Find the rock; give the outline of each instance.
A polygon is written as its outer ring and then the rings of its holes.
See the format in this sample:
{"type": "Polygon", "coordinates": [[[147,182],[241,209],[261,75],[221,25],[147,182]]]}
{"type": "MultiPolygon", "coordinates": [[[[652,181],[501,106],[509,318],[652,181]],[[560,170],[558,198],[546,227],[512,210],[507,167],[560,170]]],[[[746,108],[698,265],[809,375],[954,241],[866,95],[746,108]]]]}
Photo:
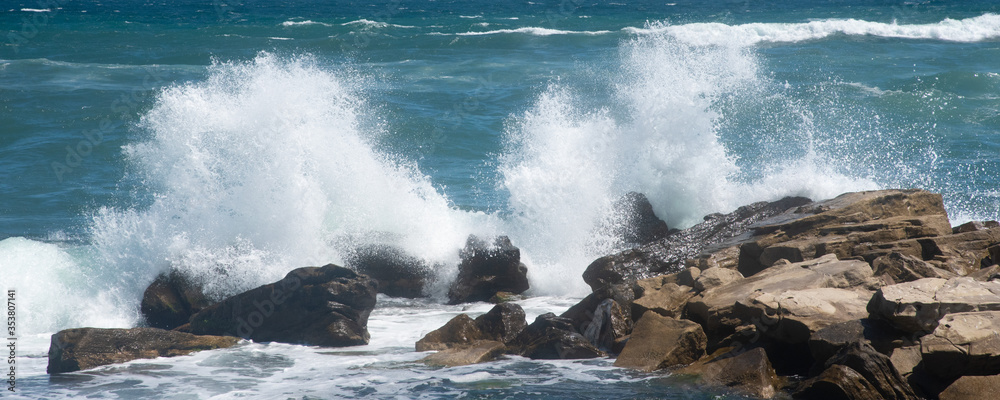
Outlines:
{"type": "Polygon", "coordinates": [[[424,297],[423,289],[430,279],[432,269],[427,263],[406,253],[398,247],[382,244],[373,244],[359,247],[348,253],[345,259],[346,266],[372,278],[378,282],[378,292],[394,297],[413,298],[424,297]]]}
{"type": "Polygon", "coordinates": [[[185,355],[202,350],[231,347],[239,342],[239,338],[218,336],[202,336],[153,328],[111,329],[90,328],[66,329],[52,335],[48,358],[47,374],[56,374],[84,370],[104,365],[126,362],[132,360],[185,355]]]}
{"type": "Polygon", "coordinates": [[[474,364],[496,360],[498,358],[503,355],[506,349],[503,343],[487,340],[481,340],[465,346],[446,349],[430,355],[420,360],[429,365],[434,366],[451,367],[474,364]]]}
{"type": "Polygon", "coordinates": [[[701,272],[694,284],[694,288],[699,292],[719,286],[734,282],[744,278],[742,274],[735,270],[723,268],[709,268],[701,272]]]}
{"type": "Polygon", "coordinates": [[[631,322],[626,316],[624,309],[614,299],[605,299],[595,310],[593,319],[582,333],[585,338],[595,347],[605,352],[612,352],[616,349],[615,342],[629,335],[632,329],[631,322]]]}
{"type": "Polygon", "coordinates": [[[957,234],[977,231],[1000,227],[1000,223],[996,221],[971,221],[953,228],[953,233],[957,234]]]}
{"type": "Polygon", "coordinates": [[[763,348],[755,348],[734,356],[714,358],[710,356],[707,360],[701,360],[677,372],[681,374],[699,375],[698,381],[703,384],[728,387],[740,393],[759,398],[765,399],[774,397],[782,385],[782,381],[775,372],[763,348]]]}
{"type": "Polygon", "coordinates": [[[574,328],[570,319],[556,316],[552,312],[538,316],[535,321],[523,330],[512,340],[508,344],[508,352],[534,359],[581,359],[603,357],[607,355],[595,347],[574,328]]]}
{"type": "Polygon", "coordinates": [[[809,337],[808,343],[810,351],[818,364],[822,366],[832,357],[842,349],[853,343],[860,342],[868,342],[877,351],[884,354],[890,353],[893,348],[893,342],[899,339],[899,335],[895,329],[885,321],[873,319],[864,318],[836,323],[818,330],[809,337]]]}
{"type": "MultiPolygon", "coordinates": [[[[754,323],[734,313],[736,304],[741,302],[745,305],[749,304],[751,296],[759,296],[761,292],[777,295],[790,290],[801,290],[825,288],[841,288],[845,289],[865,287],[872,282],[872,271],[867,263],[855,260],[837,260],[835,255],[828,255],[818,259],[792,264],[777,265],[751,277],[706,290],[689,301],[686,310],[688,318],[702,324],[710,337],[724,337],[732,334],[737,326],[754,323]]],[[[753,316],[742,315],[749,318],[753,316]]]]}
{"type": "Polygon", "coordinates": [[[168,273],[160,273],[144,292],[140,307],[140,310],[149,326],[162,329],[172,329],[188,323],[190,316],[213,303],[204,293],[200,284],[176,270],[172,270],[168,273]]]}
{"type": "Polygon", "coordinates": [[[919,345],[907,346],[893,349],[890,355],[890,360],[899,373],[905,378],[912,374],[915,369],[922,361],[922,356],[919,345]]]}
{"type": "Polygon", "coordinates": [[[1000,375],[992,375],[988,376],[964,376],[958,379],[939,394],[939,400],[957,400],[980,399],[993,399],[1000,398],[1000,375]]]}
{"type": "Polygon", "coordinates": [[[495,295],[488,300],[489,303],[498,304],[506,303],[519,300],[524,300],[525,296],[508,292],[501,291],[496,293],[495,295]]]}
{"type": "Polygon", "coordinates": [[[818,376],[805,381],[800,384],[798,389],[793,395],[794,399],[815,400],[883,400],[880,393],[858,372],[848,367],[841,365],[833,365],[818,376]]]}
{"type": "Polygon", "coordinates": [[[470,235],[464,248],[461,252],[461,262],[457,279],[452,285],[448,294],[449,300],[448,304],[456,304],[479,301],[487,301],[499,292],[522,293],[529,288],[526,266],[520,262],[520,252],[518,248],[512,245],[508,237],[504,236],[497,237],[492,246],[488,246],[485,242],[478,238],[470,235]]]}
{"type": "Polygon", "coordinates": [[[968,276],[978,281],[989,281],[1000,280],[1000,265],[994,265],[981,269],[968,276]]]}
{"type": "Polygon", "coordinates": [[[277,342],[334,347],[368,344],[367,319],[376,302],[377,281],[340,266],[329,264],[322,267],[311,267],[299,268],[290,272],[280,281],[259,287],[226,299],[195,314],[191,319],[190,329],[192,333],[238,336],[260,342],[277,342]]]}
{"type": "Polygon", "coordinates": [[[986,311],[984,312],[967,312],[950,314],[943,317],[933,333],[921,338],[921,350],[924,368],[933,375],[947,379],[952,379],[965,375],[993,375],[1000,374],[1000,311],[986,311]]]}
{"type": "Polygon", "coordinates": [[[875,275],[880,277],[887,278],[887,284],[892,284],[910,282],[924,278],[936,278],[947,279],[957,277],[953,272],[937,268],[930,264],[918,258],[897,252],[893,252],[888,255],[876,258],[872,263],[875,275]]]}
{"type": "Polygon", "coordinates": [[[738,302],[734,314],[744,321],[762,321],[757,328],[763,334],[781,342],[791,344],[804,343],[816,332],[835,323],[859,319],[867,316],[866,306],[871,296],[871,291],[833,288],[815,288],[800,290],[788,290],[781,292],[757,292],[738,302]]]}
{"type": "Polygon", "coordinates": [[[752,224],[781,213],[791,208],[800,206],[810,201],[804,198],[787,198],[774,202],[760,202],[742,207],[729,214],[714,214],[706,217],[704,222],[651,243],[616,254],[599,258],[589,265],[583,275],[585,281],[595,290],[610,284],[628,283],[662,274],[678,272],[685,266],[686,260],[696,258],[702,253],[713,253],[718,250],[733,246],[732,244],[717,248],[713,247],[725,241],[747,233],[752,224]]]}
{"type": "Polygon", "coordinates": [[[689,286],[680,286],[667,280],[665,276],[660,276],[637,281],[635,287],[637,297],[632,303],[632,314],[637,318],[641,317],[645,312],[650,311],[672,318],[680,318],[687,301],[694,296],[695,292],[689,286]]]}
{"type": "Polygon", "coordinates": [[[700,325],[686,320],[679,320],[665,317],[655,313],[646,313],[637,321],[630,338],[614,364],[615,366],[646,371],[652,371],[674,366],[693,363],[705,355],[707,344],[707,338],[700,325]]]}
{"type": "Polygon", "coordinates": [[[613,221],[609,221],[616,236],[620,238],[627,247],[641,246],[668,236],[671,232],[666,223],[656,216],[648,199],[643,193],[629,192],[613,204],[612,209],[613,221]]]}
{"type": "Polygon", "coordinates": [[[937,327],[938,321],[945,315],[962,312],[1000,310],[1000,282],[981,282],[968,277],[960,277],[946,280],[937,278],[926,278],[915,281],[883,287],[877,291],[867,306],[872,318],[879,318],[887,320],[897,328],[908,333],[931,332],[937,327]]]}
{"type": "Polygon", "coordinates": [[[917,399],[916,395],[890,361],[889,357],[874,350],[869,344],[855,342],[843,348],[833,357],[826,362],[826,366],[841,365],[848,367],[857,372],[874,387],[882,399],[917,399]]]}
{"type": "Polygon", "coordinates": [[[485,340],[496,341],[503,343],[509,342],[526,327],[525,315],[523,310],[519,305],[511,303],[503,303],[495,306],[488,312],[478,317],[474,320],[465,314],[459,314],[440,328],[429,333],[415,343],[416,351],[423,351],[442,350],[461,347],[466,347],[476,342],[485,340]]]}
{"type": "Polygon", "coordinates": [[[593,321],[595,316],[595,311],[601,303],[608,299],[614,300],[621,308],[624,317],[628,324],[628,332],[631,332],[631,326],[633,319],[631,310],[633,302],[635,298],[635,286],[624,284],[616,284],[600,288],[589,295],[562,314],[561,317],[568,318],[571,322],[573,327],[579,332],[585,332],[593,321]]]}
{"type": "Polygon", "coordinates": [[[1000,243],[1000,228],[991,228],[985,230],[981,230],[917,240],[923,251],[922,258],[936,267],[950,271],[960,276],[968,275],[985,267],[996,264],[992,258],[990,249],[1000,243]]]}

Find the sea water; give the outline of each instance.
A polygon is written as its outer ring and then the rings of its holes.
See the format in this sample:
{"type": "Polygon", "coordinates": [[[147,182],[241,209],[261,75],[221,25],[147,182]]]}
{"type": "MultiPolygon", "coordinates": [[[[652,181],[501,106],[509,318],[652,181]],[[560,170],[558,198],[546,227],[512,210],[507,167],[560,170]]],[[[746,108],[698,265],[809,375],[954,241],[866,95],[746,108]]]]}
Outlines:
{"type": "Polygon", "coordinates": [[[747,1],[594,2],[578,0],[520,2],[383,0],[370,2],[244,1],[20,0],[0,3],[0,286],[18,293],[17,397],[32,398],[705,398],[735,396],[662,373],[645,374],[614,368],[611,360],[535,361],[517,357],[480,365],[443,369],[423,365],[413,343],[459,313],[482,314],[490,305],[443,306],[447,284],[457,273],[458,250],[469,235],[507,235],[522,251],[532,287],[522,304],[530,320],[545,312],[562,312],[589,292],[580,275],[592,259],[624,248],[612,226],[611,204],[630,190],[647,194],[658,216],[679,229],[748,203],[794,195],[822,199],[857,190],[914,186],[942,193],[953,223],[1000,218],[1000,135],[1000,6],[991,2],[747,1]],[[336,349],[258,342],[171,359],[143,360],[52,377],[44,374],[50,335],[61,329],[77,327],[131,327],[142,323],[137,307],[143,290],[159,272],[175,267],[202,281],[211,297],[221,298],[276,280],[295,267],[343,262],[344,253],[366,243],[391,243],[437,267],[427,300],[380,298],[369,324],[371,345],[336,349]]]}

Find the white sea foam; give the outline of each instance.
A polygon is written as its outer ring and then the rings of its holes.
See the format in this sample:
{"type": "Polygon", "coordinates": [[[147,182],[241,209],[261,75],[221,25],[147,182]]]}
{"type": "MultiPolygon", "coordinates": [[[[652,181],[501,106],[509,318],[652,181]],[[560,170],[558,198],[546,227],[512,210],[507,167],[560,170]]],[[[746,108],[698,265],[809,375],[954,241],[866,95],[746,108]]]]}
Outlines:
{"type": "Polygon", "coordinates": [[[19,10],[23,12],[33,12],[40,13],[47,12],[51,12],[51,9],[46,8],[44,9],[37,9],[27,8],[23,8],[19,10]]]}
{"type": "Polygon", "coordinates": [[[403,28],[414,28],[414,26],[403,25],[393,24],[385,22],[379,21],[373,21],[366,19],[356,20],[340,24],[346,26],[360,26],[368,28],[384,28],[388,27],[403,28]]]}
{"type": "Polygon", "coordinates": [[[522,28],[510,29],[503,29],[479,32],[470,32],[458,33],[455,35],[464,36],[477,36],[486,35],[509,34],[515,33],[518,34],[527,34],[537,36],[566,35],[578,34],[587,35],[599,35],[611,33],[611,31],[604,30],[596,31],[574,31],[562,30],[538,27],[520,27],[522,28]]]}
{"type": "Polygon", "coordinates": [[[748,45],[763,42],[796,42],[821,39],[835,35],[862,36],[870,36],[892,38],[937,40],[959,42],[976,42],[1000,38],[1000,15],[992,14],[985,14],[980,16],[958,20],[946,19],[936,23],[920,24],[904,24],[876,22],[853,19],[831,19],[798,23],[755,23],[736,25],[730,25],[719,23],[698,23],[678,25],[655,23],[642,28],[631,27],[623,29],[627,32],[638,34],[668,34],[686,43],[697,45],[730,44],[734,43],[748,45]]]}
{"type": "Polygon", "coordinates": [[[332,26],[331,24],[309,20],[301,21],[296,21],[288,20],[290,21],[285,21],[280,25],[287,27],[298,26],[319,25],[328,27],[332,26]]]}

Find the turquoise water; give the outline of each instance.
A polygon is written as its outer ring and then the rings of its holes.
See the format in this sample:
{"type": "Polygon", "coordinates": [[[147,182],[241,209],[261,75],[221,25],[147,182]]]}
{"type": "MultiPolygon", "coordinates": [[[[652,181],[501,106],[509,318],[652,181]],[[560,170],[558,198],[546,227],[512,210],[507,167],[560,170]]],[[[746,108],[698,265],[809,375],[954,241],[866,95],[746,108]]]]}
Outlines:
{"type": "MultiPolygon", "coordinates": [[[[216,365],[203,359],[145,364],[62,380],[47,380],[43,370],[48,333],[75,326],[131,326],[139,323],[137,299],[156,274],[172,265],[202,279],[219,297],[275,280],[293,267],[340,262],[342,252],[360,243],[389,242],[442,266],[431,299],[439,299],[467,235],[509,235],[525,257],[539,312],[559,311],[588,290],[579,275],[592,259],[622,247],[607,225],[609,204],[629,190],[646,192],[658,215],[674,227],[690,226],[706,214],[787,195],[827,198],[849,190],[915,186],[943,193],[952,222],[999,218],[1000,16],[993,2],[748,1],[584,2],[378,1],[374,2],[42,0],[0,3],[0,194],[0,284],[20,291],[25,334],[36,338],[23,354],[36,362],[23,387],[35,397],[74,397],[106,386],[120,389],[158,384],[144,368],[177,370],[216,365]]],[[[684,396],[683,383],[618,371],[605,362],[553,364],[514,360],[515,372],[494,388],[488,368],[460,372],[470,384],[434,386],[424,397],[448,397],[487,381],[478,396],[569,397],[596,382],[611,388],[606,397],[684,396]],[[538,374],[540,381],[510,384],[538,374]]],[[[345,357],[344,368],[359,363],[358,384],[310,378],[286,397],[403,396],[432,378],[413,362],[412,342],[460,311],[428,301],[405,310],[441,313],[434,327],[403,311],[379,333],[405,338],[345,357]],[[397,371],[381,381],[381,369],[397,371]]],[[[263,372],[256,378],[224,365],[211,368],[226,377],[203,382],[194,397],[273,396],[283,373],[263,372]]],[[[324,350],[254,344],[247,349],[204,356],[244,360],[247,354],[275,354],[303,376],[324,350]]],[[[176,387],[159,397],[191,394],[176,387]]]]}

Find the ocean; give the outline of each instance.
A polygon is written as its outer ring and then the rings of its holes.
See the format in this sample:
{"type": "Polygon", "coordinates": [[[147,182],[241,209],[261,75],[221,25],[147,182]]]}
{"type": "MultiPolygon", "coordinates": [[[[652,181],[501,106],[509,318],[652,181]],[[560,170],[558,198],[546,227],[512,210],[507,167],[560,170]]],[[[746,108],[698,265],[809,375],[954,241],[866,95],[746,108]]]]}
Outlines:
{"type": "Polygon", "coordinates": [[[916,187],[942,193],[952,223],[1000,218],[1000,4],[990,1],[585,1],[510,1],[102,0],[3,0],[0,8],[0,289],[17,292],[17,390],[4,398],[244,398],[703,399],[740,397],[663,373],[641,373],[614,368],[610,359],[542,361],[513,357],[487,364],[443,369],[423,365],[413,343],[459,313],[484,314],[489,304],[444,305],[447,283],[455,277],[459,249],[469,235],[508,235],[529,268],[531,288],[521,303],[531,320],[544,312],[561,312],[590,292],[580,276],[591,260],[625,248],[609,227],[611,203],[629,191],[643,192],[670,227],[689,227],[711,212],[728,212],[744,204],[794,195],[822,199],[857,190],[916,187]],[[142,292],[158,273],[173,267],[201,280],[211,296],[222,297],[275,281],[295,267],[342,262],[346,251],[366,243],[390,243],[438,267],[426,300],[380,298],[370,321],[371,345],[336,349],[259,342],[177,358],[137,361],[54,377],[44,373],[50,334],[68,327],[136,327],[142,292]]]}

